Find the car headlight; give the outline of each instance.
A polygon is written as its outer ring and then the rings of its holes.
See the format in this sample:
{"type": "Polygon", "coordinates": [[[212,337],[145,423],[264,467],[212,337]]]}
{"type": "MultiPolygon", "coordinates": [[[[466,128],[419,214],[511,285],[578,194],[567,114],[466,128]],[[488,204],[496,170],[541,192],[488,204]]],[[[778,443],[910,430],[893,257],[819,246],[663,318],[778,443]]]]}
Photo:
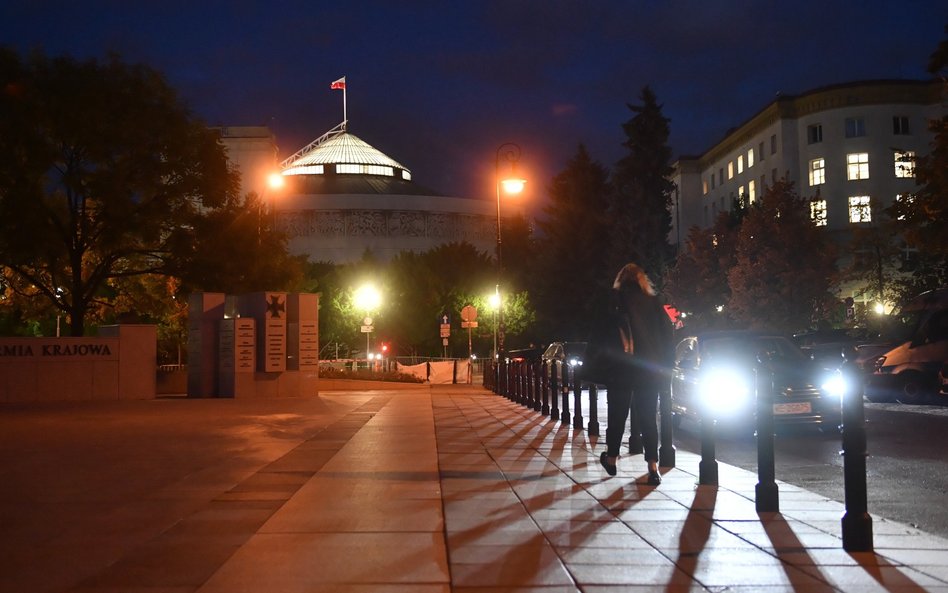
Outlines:
{"type": "Polygon", "coordinates": [[[569,365],[573,367],[578,366],[582,366],[582,361],[577,358],[574,357],[569,359],[569,365]]]}
{"type": "Polygon", "coordinates": [[[849,385],[847,381],[840,372],[831,374],[825,379],[821,385],[821,390],[825,393],[842,399],[849,389],[849,385]]]}
{"type": "Polygon", "coordinates": [[[716,415],[724,416],[732,414],[746,407],[751,393],[750,386],[746,377],[734,370],[721,368],[709,371],[702,379],[700,390],[702,403],[716,415]]]}

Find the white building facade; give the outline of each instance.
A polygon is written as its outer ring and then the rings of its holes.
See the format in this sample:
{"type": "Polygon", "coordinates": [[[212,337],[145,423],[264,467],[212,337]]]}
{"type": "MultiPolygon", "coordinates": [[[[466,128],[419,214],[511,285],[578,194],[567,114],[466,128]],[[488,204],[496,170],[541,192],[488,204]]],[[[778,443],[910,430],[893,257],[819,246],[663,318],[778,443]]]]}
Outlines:
{"type": "Polygon", "coordinates": [[[796,96],[784,96],[776,99],[700,156],[680,158],[675,164],[671,243],[684,243],[690,227],[709,228],[720,212],[730,210],[736,202],[754,204],[774,181],[785,178],[793,183],[798,194],[807,200],[812,221],[841,240],[853,227],[871,224],[874,213],[917,189],[913,163],[917,157],[928,153],[932,137],[927,121],[943,116],[944,108],[940,81],[868,81],[824,87],[796,96]]]}

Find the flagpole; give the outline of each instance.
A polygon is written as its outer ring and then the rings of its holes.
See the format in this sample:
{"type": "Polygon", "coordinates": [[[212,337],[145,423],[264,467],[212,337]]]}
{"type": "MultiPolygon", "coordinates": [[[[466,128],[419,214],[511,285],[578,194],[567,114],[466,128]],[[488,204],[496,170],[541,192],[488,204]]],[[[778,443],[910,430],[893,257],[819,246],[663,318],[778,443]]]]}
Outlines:
{"type": "Polygon", "coordinates": [[[346,86],[343,86],[343,94],[344,102],[343,100],[344,108],[344,114],[343,129],[346,130],[347,128],[347,94],[346,96],[347,91],[346,86]]]}

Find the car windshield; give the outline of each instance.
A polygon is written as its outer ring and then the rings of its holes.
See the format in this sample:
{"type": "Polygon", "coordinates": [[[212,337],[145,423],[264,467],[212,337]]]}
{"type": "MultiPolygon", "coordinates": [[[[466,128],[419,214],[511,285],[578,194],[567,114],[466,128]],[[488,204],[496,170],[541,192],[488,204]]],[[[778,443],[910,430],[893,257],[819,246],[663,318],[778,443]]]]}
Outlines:
{"type": "Polygon", "coordinates": [[[796,362],[806,360],[806,356],[790,341],[782,337],[774,336],[772,337],[735,337],[706,339],[702,345],[703,356],[710,362],[732,362],[739,361],[752,364],[762,355],[772,361],[778,362],[796,362]]]}

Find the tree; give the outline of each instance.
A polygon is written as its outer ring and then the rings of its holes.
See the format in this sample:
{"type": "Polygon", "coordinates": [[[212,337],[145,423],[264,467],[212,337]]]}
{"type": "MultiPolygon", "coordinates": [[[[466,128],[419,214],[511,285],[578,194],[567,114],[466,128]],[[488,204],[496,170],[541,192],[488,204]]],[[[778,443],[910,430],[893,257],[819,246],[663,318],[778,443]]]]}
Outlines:
{"type": "Polygon", "coordinates": [[[544,211],[544,218],[537,221],[543,235],[538,239],[536,267],[534,277],[535,295],[542,331],[559,339],[585,339],[586,321],[590,312],[590,293],[611,284],[616,270],[611,268],[608,261],[610,220],[607,212],[609,191],[608,174],[605,168],[591,159],[585,147],[580,145],[564,170],[554,177],[549,190],[549,202],[544,211]]]}
{"type": "MultiPolygon", "coordinates": [[[[907,199],[897,200],[887,210],[888,215],[899,222],[901,234],[908,246],[917,250],[918,260],[911,276],[903,287],[903,292],[913,295],[923,291],[948,285],[948,235],[945,231],[945,221],[948,217],[948,113],[929,121],[929,128],[934,135],[930,153],[920,157],[914,167],[920,189],[907,199]]],[[[929,64],[928,71],[942,80],[944,93],[948,98],[948,39],[944,39],[932,55],[929,64]]]]}
{"type": "Polygon", "coordinates": [[[682,252],[668,272],[665,283],[665,293],[669,300],[679,311],[687,313],[688,317],[685,322],[694,329],[701,329],[727,326],[730,322],[728,303],[731,297],[731,291],[728,282],[728,273],[735,263],[735,249],[742,222],[748,210],[735,201],[730,211],[721,211],[711,228],[703,229],[692,227],[686,239],[686,250],[682,252]]]}
{"type": "Polygon", "coordinates": [[[728,281],[731,292],[730,313],[736,320],[751,328],[766,328],[790,332],[808,328],[834,308],[838,300],[830,293],[836,270],[835,251],[827,237],[809,218],[806,202],[797,195],[791,182],[780,180],[768,187],[760,202],[750,206],[737,237],[735,263],[728,273],[728,281]]]}
{"type": "Polygon", "coordinates": [[[217,135],[189,113],[160,74],[145,66],[123,64],[115,55],[103,62],[93,60],[82,62],[66,57],[50,59],[38,54],[25,61],[9,50],[0,50],[0,139],[0,258],[6,282],[26,296],[43,299],[68,315],[72,335],[83,335],[91,306],[109,300],[108,282],[149,273],[166,273],[177,252],[200,243],[198,232],[207,230],[206,221],[223,207],[233,213],[239,179],[230,171],[217,135]]]}
{"type": "Polygon", "coordinates": [[[612,248],[609,260],[611,269],[617,270],[626,263],[633,261],[642,266],[653,280],[657,281],[664,277],[664,270],[673,253],[668,241],[672,223],[670,209],[674,185],[671,181],[671,150],[668,145],[669,121],[663,114],[653,91],[647,86],[642,89],[639,105],[627,105],[636,114],[622,126],[626,139],[623,144],[629,153],[616,163],[612,178],[614,191],[610,212],[612,223],[612,248]]]}

